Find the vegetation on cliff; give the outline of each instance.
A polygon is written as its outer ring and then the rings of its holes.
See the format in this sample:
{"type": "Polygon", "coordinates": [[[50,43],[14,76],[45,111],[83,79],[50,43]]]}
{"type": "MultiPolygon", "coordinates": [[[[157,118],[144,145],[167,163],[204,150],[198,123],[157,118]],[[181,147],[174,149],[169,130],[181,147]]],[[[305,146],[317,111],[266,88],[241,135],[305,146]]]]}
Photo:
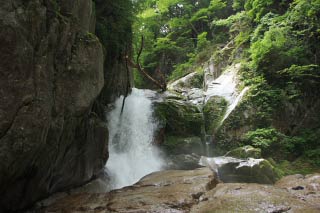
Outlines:
{"type": "MultiPolygon", "coordinates": [[[[202,1],[188,0],[141,0],[134,3],[134,7],[137,13],[134,23],[134,44],[139,45],[139,39],[142,34],[146,39],[142,59],[143,65],[151,75],[156,76],[161,72],[170,80],[184,76],[212,57],[216,63],[226,63],[241,62],[242,66],[241,73],[243,86],[250,86],[250,91],[246,96],[240,106],[226,123],[223,131],[218,132],[217,140],[221,140],[221,146],[227,148],[224,143],[234,147],[243,144],[249,144],[261,148],[264,156],[279,159],[295,159],[302,156],[313,164],[320,166],[320,149],[318,139],[320,135],[319,95],[320,71],[319,49],[320,45],[320,0],[248,0],[206,0],[202,1]],[[225,137],[232,130],[237,130],[246,125],[248,126],[234,142],[225,137]],[[243,117],[244,112],[254,115],[249,118],[243,117]]],[[[142,87],[150,87],[141,76],[135,75],[136,85],[142,87]]]]}

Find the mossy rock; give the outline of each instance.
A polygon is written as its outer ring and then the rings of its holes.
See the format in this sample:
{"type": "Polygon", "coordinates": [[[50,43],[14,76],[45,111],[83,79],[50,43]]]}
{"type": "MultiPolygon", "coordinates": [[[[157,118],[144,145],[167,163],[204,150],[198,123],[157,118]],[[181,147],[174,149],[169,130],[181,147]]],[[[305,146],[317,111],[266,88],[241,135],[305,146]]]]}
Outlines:
{"type": "Polygon", "coordinates": [[[189,75],[191,76],[186,79],[182,80],[180,80],[177,85],[177,86],[183,88],[190,88],[188,89],[195,88],[203,88],[204,74],[201,72],[195,72],[189,75]]]}
{"type": "Polygon", "coordinates": [[[190,88],[202,88],[203,86],[204,77],[203,73],[196,73],[190,80],[188,83],[190,84],[186,85],[190,88]]]}
{"type": "Polygon", "coordinates": [[[253,146],[248,145],[246,146],[240,147],[232,150],[226,153],[225,156],[239,158],[243,159],[250,158],[261,158],[261,149],[252,147],[253,146]]]}
{"type": "Polygon", "coordinates": [[[221,125],[219,122],[219,126],[215,129],[214,133],[217,143],[217,147],[223,150],[230,150],[239,147],[239,141],[241,141],[246,133],[254,128],[257,125],[254,121],[254,110],[250,104],[247,100],[246,95],[239,104],[224,121],[221,125]]]}
{"type": "Polygon", "coordinates": [[[220,177],[222,181],[227,183],[230,182],[257,183],[264,184],[273,184],[281,177],[273,165],[268,161],[264,159],[256,159],[250,158],[245,161],[235,161],[226,163],[219,167],[218,171],[220,177]]]}
{"type": "Polygon", "coordinates": [[[203,146],[200,137],[185,137],[171,136],[167,136],[162,146],[168,154],[188,154],[195,153],[200,155],[203,154],[203,146]]]}
{"type": "Polygon", "coordinates": [[[166,101],[159,103],[155,104],[155,116],[160,122],[160,123],[166,127],[166,133],[171,135],[194,136],[200,136],[202,132],[203,124],[204,122],[202,114],[197,106],[185,101],[171,99],[167,99],[166,101]]]}
{"type": "Polygon", "coordinates": [[[204,115],[205,125],[206,132],[212,132],[217,128],[224,116],[226,111],[227,105],[228,104],[226,100],[222,97],[218,96],[213,96],[208,100],[204,106],[203,111],[204,115]]]}

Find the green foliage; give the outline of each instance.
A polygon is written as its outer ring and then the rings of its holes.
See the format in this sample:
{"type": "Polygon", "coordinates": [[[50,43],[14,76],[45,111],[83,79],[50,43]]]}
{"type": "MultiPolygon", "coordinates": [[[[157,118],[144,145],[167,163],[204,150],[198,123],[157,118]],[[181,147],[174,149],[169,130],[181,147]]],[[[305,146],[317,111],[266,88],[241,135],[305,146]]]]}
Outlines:
{"type": "Polygon", "coordinates": [[[320,166],[320,156],[319,152],[317,152],[320,148],[318,143],[318,139],[320,135],[320,130],[314,130],[309,129],[301,130],[301,133],[297,136],[288,136],[280,132],[274,128],[262,128],[247,132],[243,139],[245,144],[248,144],[261,149],[264,157],[269,157],[271,156],[276,159],[297,158],[295,157],[301,156],[307,161],[312,164],[316,166],[320,166]]]}
{"type": "Polygon", "coordinates": [[[304,157],[308,159],[310,163],[316,166],[320,167],[320,148],[316,148],[318,149],[307,150],[304,154],[304,157]]]}
{"type": "Polygon", "coordinates": [[[261,129],[258,129],[254,131],[250,131],[246,134],[244,139],[249,143],[255,147],[256,147],[260,148],[264,150],[267,149],[274,144],[279,143],[279,141],[283,140],[285,136],[277,131],[276,129],[272,128],[265,128],[261,129]]]}
{"type": "Polygon", "coordinates": [[[197,51],[199,52],[209,45],[209,41],[207,39],[207,34],[209,33],[205,32],[200,33],[202,34],[198,34],[197,39],[198,43],[197,44],[197,51]]]}
{"type": "Polygon", "coordinates": [[[281,107],[281,103],[282,97],[281,90],[271,87],[262,76],[258,76],[249,79],[245,82],[251,86],[250,90],[247,96],[246,102],[250,103],[253,107],[256,114],[254,124],[258,127],[265,127],[270,125],[272,121],[273,117],[275,111],[281,107]]]}
{"type": "Polygon", "coordinates": [[[215,131],[217,127],[219,127],[220,124],[226,111],[228,103],[224,98],[220,97],[211,97],[208,101],[203,108],[203,112],[205,121],[205,128],[208,133],[211,133],[215,131]]]}
{"type": "MultiPolygon", "coordinates": [[[[248,85],[250,89],[232,116],[232,121],[226,121],[225,127],[236,131],[245,126],[254,131],[248,132],[244,142],[260,147],[266,156],[275,156],[276,160],[285,158],[293,159],[299,156],[313,165],[319,165],[319,146],[316,142],[316,138],[320,136],[317,131],[320,116],[309,117],[314,114],[309,112],[318,109],[317,104],[320,92],[320,57],[319,53],[320,41],[320,0],[314,0],[206,0],[202,1],[182,0],[148,0],[134,2],[135,11],[138,15],[134,23],[134,38],[135,50],[140,47],[140,38],[143,34],[145,38],[144,50],[141,58],[142,62],[147,71],[152,74],[155,69],[160,69],[169,80],[174,80],[196,70],[211,57],[216,65],[229,64],[239,60],[244,65],[241,70],[243,87],[248,85]],[[286,124],[282,124],[281,112],[297,111],[297,118],[289,119],[286,124]],[[255,115],[244,119],[241,113],[251,113],[255,115]],[[307,128],[315,128],[307,131],[300,130],[305,124],[307,128]]],[[[217,130],[217,143],[230,147],[236,145],[240,141],[234,141],[222,130],[217,130]]],[[[209,109],[204,113],[209,113],[216,109],[209,109]]],[[[142,81],[137,76],[135,81],[142,81]]],[[[207,123],[207,128],[212,123],[207,123]]]]}
{"type": "Polygon", "coordinates": [[[189,59],[188,61],[184,63],[180,63],[180,64],[174,66],[174,70],[173,71],[169,77],[168,80],[171,81],[178,79],[192,72],[194,67],[195,58],[195,54],[189,54],[189,59]]]}
{"type": "Polygon", "coordinates": [[[132,9],[132,5],[130,0],[121,0],[117,1],[109,0],[96,0],[95,3],[97,21],[96,24],[96,34],[102,43],[105,48],[106,52],[106,63],[105,65],[108,70],[111,66],[112,68],[112,63],[115,63],[120,56],[126,53],[130,53],[131,48],[132,34],[132,28],[133,18],[132,9]]]}
{"type": "Polygon", "coordinates": [[[262,151],[262,155],[265,157],[270,157],[270,156],[281,159],[287,156],[289,152],[293,145],[291,144],[289,140],[287,140],[287,136],[277,131],[276,129],[272,128],[264,128],[260,129],[256,129],[255,131],[251,131],[247,132],[244,138],[245,143],[261,149],[262,151]]]}
{"type": "Polygon", "coordinates": [[[211,53],[207,54],[206,50],[211,44],[212,37],[225,40],[226,36],[222,35],[217,36],[213,36],[213,29],[210,28],[210,24],[213,20],[226,17],[232,13],[231,1],[219,0],[206,0],[202,1],[184,0],[180,1],[174,0],[151,0],[143,2],[139,1],[135,3],[135,8],[138,8],[138,14],[134,24],[134,35],[135,49],[139,49],[139,38],[144,34],[145,40],[144,50],[140,60],[148,73],[152,75],[156,69],[160,69],[170,80],[187,74],[192,66],[197,66],[202,63],[210,57],[211,53]],[[199,53],[199,57],[194,57],[195,53],[199,53]],[[198,65],[193,65],[193,63],[198,63],[198,65]]]}
{"type": "Polygon", "coordinates": [[[281,14],[285,12],[288,7],[291,0],[250,0],[246,1],[244,6],[245,8],[248,12],[249,16],[250,16],[257,22],[259,22],[262,17],[269,12],[271,12],[281,14]]]}
{"type": "Polygon", "coordinates": [[[278,170],[281,171],[282,175],[302,174],[308,174],[318,172],[319,174],[319,165],[317,166],[309,162],[308,159],[301,157],[292,162],[293,161],[289,161],[285,160],[281,161],[276,165],[278,170]]]}

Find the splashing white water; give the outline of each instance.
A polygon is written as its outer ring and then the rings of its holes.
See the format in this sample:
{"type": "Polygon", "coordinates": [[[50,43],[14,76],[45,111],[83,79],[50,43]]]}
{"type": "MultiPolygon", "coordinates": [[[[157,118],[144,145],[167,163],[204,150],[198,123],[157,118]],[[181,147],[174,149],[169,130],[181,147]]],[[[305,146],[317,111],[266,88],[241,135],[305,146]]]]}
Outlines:
{"type": "Polygon", "coordinates": [[[231,103],[228,107],[226,112],[221,122],[222,123],[228,118],[231,113],[236,107],[242,99],[243,97],[249,89],[249,87],[245,87],[235,99],[231,103]]]}
{"type": "Polygon", "coordinates": [[[146,97],[150,95],[150,91],[133,89],[131,94],[126,98],[125,102],[124,111],[120,117],[123,97],[119,98],[115,103],[115,108],[108,114],[109,142],[109,158],[106,165],[106,169],[110,176],[111,180],[111,184],[113,189],[131,185],[138,181],[142,177],[153,172],[161,170],[164,164],[164,161],[161,157],[157,148],[152,144],[154,133],[157,127],[157,123],[153,120],[152,101],[146,97]]]}

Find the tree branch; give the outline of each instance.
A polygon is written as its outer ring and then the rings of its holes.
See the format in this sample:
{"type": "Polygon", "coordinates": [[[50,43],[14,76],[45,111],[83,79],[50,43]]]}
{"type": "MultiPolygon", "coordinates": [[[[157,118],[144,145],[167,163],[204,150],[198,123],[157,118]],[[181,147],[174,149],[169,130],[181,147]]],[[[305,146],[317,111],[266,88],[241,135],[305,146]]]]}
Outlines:
{"type": "Polygon", "coordinates": [[[137,55],[136,62],[136,64],[129,60],[129,58],[127,54],[126,56],[126,60],[127,62],[130,66],[135,68],[138,69],[139,72],[151,81],[156,85],[163,91],[167,90],[166,89],[166,83],[162,84],[147,73],[142,67],[139,62],[141,54],[143,50],[144,44],[144,38],[142,35],[141,40],[141,45],[139,51],[137,55]]]}

